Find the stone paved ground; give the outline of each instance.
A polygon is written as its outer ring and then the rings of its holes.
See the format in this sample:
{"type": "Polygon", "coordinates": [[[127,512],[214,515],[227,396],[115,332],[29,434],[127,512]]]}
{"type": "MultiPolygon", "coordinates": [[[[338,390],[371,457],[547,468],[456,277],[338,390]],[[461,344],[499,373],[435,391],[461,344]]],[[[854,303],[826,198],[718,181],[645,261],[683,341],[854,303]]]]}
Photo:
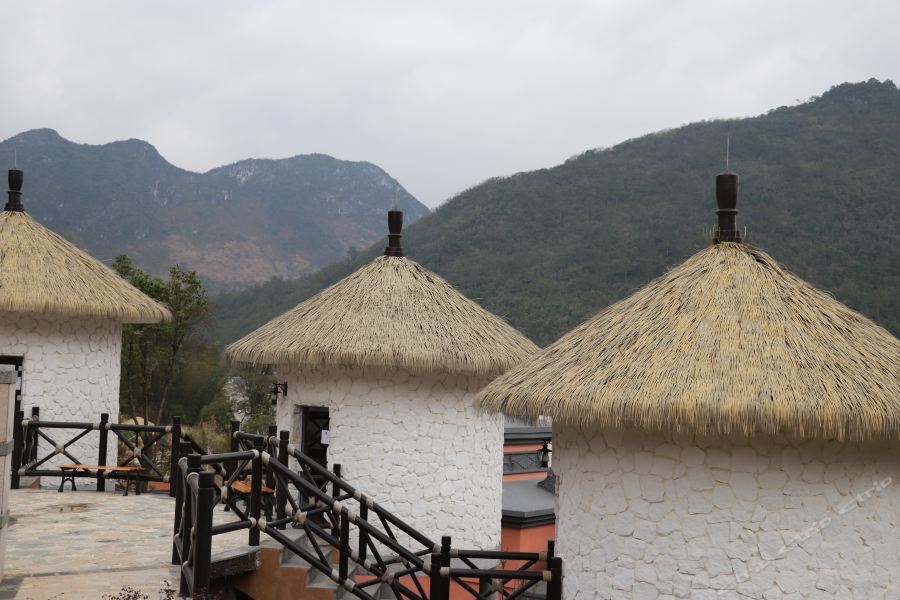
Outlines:
{"type": "MultiPolygon", "coordinates": [[[[7,542],[4,579],[0,585],[0,600],[101,599],[107,594],[114,595],[125,586],[140,589],[156,600],[168,580],[177,590],[178,570],[170,564],[174,500],[163,494],[146,494],[124,497],[116,493],[98,493],[92,490],[71,492],[67,489],[63,494],[52,490],[12,490],[9,503],[11,516],[7,542]]],[[[214,537],[213,552],[246,544],[247,531],[240,531],[214,537]]],[[[217,508],[214,522],[225,522],[235,517],[217,508]]]]}

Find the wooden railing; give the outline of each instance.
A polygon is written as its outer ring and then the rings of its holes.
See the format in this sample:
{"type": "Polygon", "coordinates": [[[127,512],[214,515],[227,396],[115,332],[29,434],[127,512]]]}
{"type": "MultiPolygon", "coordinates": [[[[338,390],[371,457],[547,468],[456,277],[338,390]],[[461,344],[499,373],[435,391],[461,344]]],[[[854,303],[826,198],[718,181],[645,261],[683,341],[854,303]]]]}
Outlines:
{"type": "Polygon", "coordinates": [[[288,432],[265,436],[236,431],[232,436],[236,443],[230,453],[205,455],[193,454],[180,458],[176,494],[173,563],[182,567],[181,594],[194,595],[208,590],[213,536],[246,528],[249,546],[259,545],[262,532],[328,576],[348,593],[366,600],[375,600],[374,589],[382,584],[390,588],[395,597],[416,600],[449,600],[451,584],[473,598],[511,600],[520,597],[542,581],[547,583],[547,600],[562,599],[562,560],[555,556],[552,541],[544,552],[510,552],[453,548],[449,535],[436,543],[341,478],[339,464],[333,473],[288,443],[288,432]],[[230,498],[231,485],[242,476],[250,476],[250,500],[245,510],[230,498]],[[260,514],[263,483],[275,490],[275,518],[269,522],[260,514]],[[212,525],[213,507],[222,502],[234,511],[239,520],[221,525],[212,525]],[[288,526],[304,530],[308,544],[302,544],[284,532],[288,526]],[[322,548],[330,548],[337,552],[336,566],[322,548]],[[301,470],[295,471],[288,466],[290,458],[296,460],[301,470]],[[219,474],[222,485],[214,478],[219,474]]]}
{"type": "MultiPolygon", "coordinates": [[[[101,414],[99,421],[92,423],[41,420],[39,408],[34,407],[30,418],[26,418],[22,410],[15,413],[11,484],[12,489],[19,489],[22,476],[73,476],[97,479],[97,491],[104,491],[106,479],[127,479],[137,481],[169,482],[170,474],[174,473],[179,459],[180,442],[186,442],[188,451],[202,453],[204,449],[182,430],[180,417],[174,416],[170,425],[147,425],[112,423],[107,413],[101,414]],[[135,461],[144,471],[137,473],[124,473],[102,469],[87,468],[64,472],[60,469],[44,466],[54,457],[65,457],[69,463],[77,465],[93,465],[93,460],[82,460],[71,451],[73,445],[96,430],[97,434],[96,466],[124,467],[135,461]],[[169,465],[164,467],[153,461],[154,447],[163,440],[168,440],[170,448],[169,465]],[[108,444],[110,432],[127,449],[123,458],[113,457],[109,463],[108,444]],[[56,441],[54,430],[69,430],[75,432],[69,439],[61,443],[56,441]],[[49,447],[49,451],[44,456],[40,456],[40,440],[44,440],[49,447]]],[[[170,496],[175,494],[170,485],[170,496]]]]}
{"type": "MultiPolygon", "coordinates": [[[[215,504],[215,474],[202,468],[200,454],[191,454],[179,460],[176,476],[173,480],[176,501],[175,514],[175,534],[173,540],[172,563],[180,566],[180,593],[191,597],[200,596],[201,592],[208,591],[211,567],[212,523],[212,511],[215,504]]],[[[187,451],[187,443],[183,448],[187,451]]]]}

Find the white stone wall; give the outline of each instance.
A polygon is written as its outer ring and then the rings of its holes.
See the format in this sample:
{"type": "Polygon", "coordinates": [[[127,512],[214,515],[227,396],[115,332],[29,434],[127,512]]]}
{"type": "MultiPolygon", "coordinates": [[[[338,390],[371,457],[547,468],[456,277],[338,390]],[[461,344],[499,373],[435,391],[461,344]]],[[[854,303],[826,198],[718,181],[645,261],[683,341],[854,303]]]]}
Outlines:
{"type": "Polygon", "coordinates": [[[406,372],[358,371],[353,370],[300,372],[281,368],[278,375],[289,382],[287,398],[279,401],[277,416],[279,429],[292,429],[294,405],[323,406],[329,408],[331,442],[328,451],[329,465],[342,464],[342,474],[348,481],[424,534],[439,542],[441,535],[451,535],[454,546],[483,549],[499,549],[501,512],[503,427],[502,416],[476,410],[473,397],[487,382],[469,377],[449,375],[413,376],[406,372]]]}
{"type": "Polygon", "coordinates": [[[557,517],[559,555],[564,559],[564,596],[569,600],[601,598],[866,598],[900,598],[900,454],[898,444],[818,442],[768,437],[680,437],[607,430],[584,433],[554,425],[554,469],[558,476],[557,517]]]}
{"type": "MultiPolygon", "coordinates": [[[[0,354],[24,357],[22,404],[26,417],[30,416],[32,406],[39,406],[41,420],[56,421],[98,422],[102,412],[109,412],[111,421],[118,422],[122,325],[114,321],[90,318],[0,313],[0,354]]],[[[69,452],[84,464],[97,464],[99,432],[92,432],[71,446],[69,452]]],[[[72,430],[45,430],[57,443],[63,443],[78,432],[72,430]]],[[[108,448],[108,461],[116,460],[116,436],[110,434],[108,448]]],[[[52,459],[40,467],[71,462],[65,456],[52,459]]],[[[38,456],[45,456],[51,446],[42,439],[38,456]]],[[[42,485],[58,485],[58,478],[42,478],[42,485]]],[[[79,485],[93,486],[93,480],[78,478],[79,485]]]]}
{"type": "Polygon", "coordinates": [[[4,572],[5,558],[9,527],[10,476],[12,438],[12,426],[14,414],[15,392],[15,373],[8,371],[0,372],[0,442],[5,442],[9,444],[9,451],[4,455],[0,457],[0,521],[0,573],[0,581],[2,581],[4,572]]]}

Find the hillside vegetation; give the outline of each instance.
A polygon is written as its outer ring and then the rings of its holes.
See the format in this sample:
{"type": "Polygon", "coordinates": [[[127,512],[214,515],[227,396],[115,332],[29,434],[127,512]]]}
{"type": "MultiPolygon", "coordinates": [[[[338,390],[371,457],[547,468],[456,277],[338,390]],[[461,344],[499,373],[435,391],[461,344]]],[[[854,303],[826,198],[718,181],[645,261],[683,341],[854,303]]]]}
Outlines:
{"type": "Polygon", "coordinates": [[[15,160],[25,171],[25,209],[43,223],[79,244],[101,260],[111,260],[116,254],[128,253],[139,266],[157,275],[166,274],[173,263],[198,271],[207,286],[229,289],[279,276],[294,277],[320,268],[346,256],[354,248],[365,248],[382,233],[384,212],[396,205],[408,212],[410,222],[429,211],[381,168],[369,163],[343,161],[323,154],[301,155],[279,160],[249,159],[201,173],[186,171],[168,163],[150,143],[134,139],[99,145],[75,144],[49,128],[24,132],[0,143],[0,160],[11,166],[15,160]]]}
{"type": "MultiPolygon", "coordinates": [[[[598,311],[630,293],[708,244],[715,220],[714,176],[723,169],[726,134],[731,136],[731,168],[742,176],[739,223],[749,231],[748,242],[764,249],[794,272],[891,330],[900,334],[900,92],[892,82],[870,82],[840,85],[802,105],[778,108],[758,117],[697,123],[630,140],[611,148],[589,151],[555,167],[487,181],[462,193],[403,232],[406,254],[449,280],[463,292],[544,345],[598,311]]],[[[383,241],[353,258],[329,266],[315,274],[294,280],[275,279],[237,294],[217,298],[218,340],[229,342],[351,272],[383,249],[383,241]]]]}

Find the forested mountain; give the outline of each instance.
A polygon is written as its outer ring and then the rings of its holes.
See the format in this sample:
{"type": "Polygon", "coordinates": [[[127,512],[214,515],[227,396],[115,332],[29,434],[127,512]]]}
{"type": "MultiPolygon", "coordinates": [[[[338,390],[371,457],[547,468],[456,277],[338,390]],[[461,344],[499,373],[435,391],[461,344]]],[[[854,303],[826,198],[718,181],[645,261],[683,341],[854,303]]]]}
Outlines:
{"type": "Polygon", "coordinates": [[[345,257],[352,248],[365,248],[382,234],[385,212],[395,205],[408,212],[411,221],[429,211],[382,169],[369,163],[343,161],[322,154],[302,155],[280,160],[249,159],[201,173],[188,172],[169,163],[149,143],[134,139],[99,145],[75,144],[49,128],[24,132],[0,143],[0,161],[11,167],[14,161],[25,171],[24,199],[28,213],[105,261],[126,252],[143,268],[160,275],[176,262],[198,271],[206,284],[216,288],[232,288],[278,276],[295,277],[345,257]]]}
{"type": "MultiPolygon", "coordinates": [[[[490,180],[462,193],[403,232],[406,254],[444,277],[543,346],[609,304],[624,297],[709,243],[715,218],[714,176],[723,170],[726,134],[731,136],[731,168],[741,175],[739,224],[748,229],[748,242],[764,249],[794,272],[891,330],[900,334],[900,92],[891,81],[839,85],[804,104],[777,108],[757,117],[696,123],[630,140],[611,148],[588,151],[556,167],[490,180]]],[[[383,249],[383,240],[354,259],[338,262],[315,274],[291,281],[278,280],[218,298],[218,338],[228,342],[342,277],[383,249]]]]}

